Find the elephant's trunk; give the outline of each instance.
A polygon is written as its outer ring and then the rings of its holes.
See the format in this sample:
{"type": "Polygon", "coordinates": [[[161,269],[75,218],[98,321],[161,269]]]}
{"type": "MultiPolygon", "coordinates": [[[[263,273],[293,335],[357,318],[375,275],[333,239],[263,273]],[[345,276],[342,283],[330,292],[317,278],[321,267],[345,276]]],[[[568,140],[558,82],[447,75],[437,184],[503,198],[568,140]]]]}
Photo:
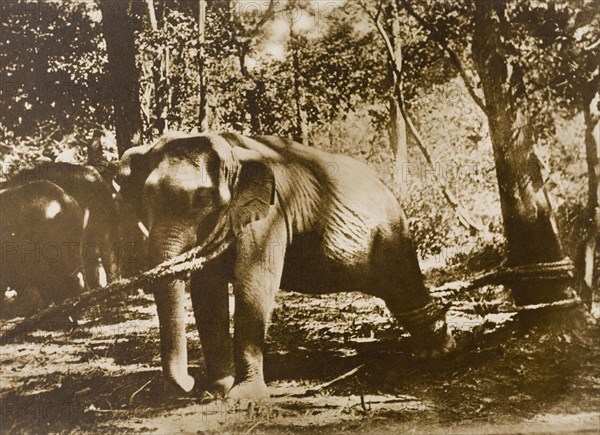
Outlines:
{"type": "MultiPolygon", "coordinates": [[[[187,392],[191,391],[194,385],[194,380],[188,373],[187,344],[185,330],[185,279],[172,279],[155,284],[154,294],[160,325],[160,344],[163,373],[166,379],[173,382],[187,392]]],[[[176,237],[160,235],[160,231],[152,231],[150,235],[150,258],[154,265],[182,253],[189,244],[182,235],[176,237]]]]}

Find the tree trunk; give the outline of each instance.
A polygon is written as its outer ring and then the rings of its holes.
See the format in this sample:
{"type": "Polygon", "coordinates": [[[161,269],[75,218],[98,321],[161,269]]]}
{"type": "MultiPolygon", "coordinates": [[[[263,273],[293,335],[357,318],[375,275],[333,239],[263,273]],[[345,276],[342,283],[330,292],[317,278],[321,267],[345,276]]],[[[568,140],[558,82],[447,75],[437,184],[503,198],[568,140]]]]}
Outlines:
{"type": "MultiPolygon", "coordinates": [[[[507,60],[504,56],[504,41],[510,38],[508,24],[505,15],[505,3],[486,0],[476,0],[475,24],[472,51],[484,92],[490,133],[493,147],[508,254],[508,266],[516,266],[559,261],[564,257],[551,204],[545,188],[539,160],[534,147],[534,138],[527,115],[523,108],[524,86],[518,65],[507,60]]],[[[538,281],[516,282],[510,285],[517,306],[554,302],[571,299],[575,296],[565,280],[550,281],[538,281]]],[[[544,310],[538,310],[525,317],[540,320],[540,316],[532,315],[544,310]]]]}
{"type": "Polygon", "coordinates": [[[402,69],[402,49],[400,31],[400,19],[398,11],[394,4],[392,7],[392,34],[390,38],[394,52],[394,56],[388,56],[388,66],[390,77],[392,81],[392,93],[389,99],[389,134],[390,146],[394,154],[395,160],[395,175],[401,174],[406,168],[406,164],[408,160],[407,153],[407,135],[406,122],[401,105],[403,100],[402,79],[401,75],[402,69]]]}
{"type": "Polygon", "coordinates": [[[301,68],[299,54],[299,48],[298,37],[293,30],[291,22],[290,27],[290,31],[292,54],[293,82],[294,90],[294,96],[296,112],[296,131],[294,139],[305,145],[309,145],[308,132],[308,119],[305,107],[304,88],[304,79],[301,73],[301,68]]]}
{"type": "MultiPolygon", "coordinates": [[[[159,48],[159,55],[154,58],[152,62],[152,79],[154,95],[153,114],[153,126],[157,131],[160,136],[168,130],[168,114],[170,105],[171,87],[169,73],[169,48],[164,46],[159,48]]],[[[162,31],[166,25],[164,18],[164,2],[158,14],[155,8],[154,0],[147,0],[148,14],[151,28],[154,32],[158,32],[160,28],[162,31]]]]}
{"type": "Polygon", "coordinates": [[[198,52],[199,90],[198,128],[200,132],[208,131],[209,127],[208,122],[207,100],[208,96],[205,59],[205,29],[207,5],[206,0],[199,0],[199,12],[198,23],[199,27],[198,52]]]}
{"type": "Polygon", "coordinates": [[[264,82],[261,80],[255,80],[253,76],[248,69],[246,64],[247,54],[250,48],[246,45],[241,47],[239,57],[241,74],[245,81],[248,83],[252,82],[254,88],[246,89],[245,94],[246,103],[245,112],[242,113],[241,118],[244,122],[247,114],[249,120],[251,134],[262,134],[262,128],[260,118],[259,100],[264,93],[264,82]]]}
{"type": "Polygon", "coordinates": [[[600,231],[600,112],[599,108],[600,102],[600,93],[598,89],[598,80],[594,80],[584,94],[585,99],[583,108],[586,127],[585,135],[586,157],[588,168],[588,197],[584,220],[583,236],[578,248],[577,258],[579,290],[582,300],[591,308],[594,280],[594,263],[597,244],[600,231]]]}
{"type": "Polygon", "coordinates": [[[248,107],[248,111],[250,118],[251,133],[255,134],[264,134],[260,114],[260,102],[263,97],[265,93],[265,82],[261,79],[259,79],[254,82],[254,88],[248,91],[247,98],[248,107]]]}
{"type": "Polygon", "coordinates": [[[135,61],[136,50],[135,43],[135,24],[137,17],[129,11],[129,0],[100,0],[99,4],[102,14],[104,38],[106,42],[108,59],[108,71],[111,85],[108,89],[111,93],[113,104],[117,146],[119,155],[123,154],[127,149],[138,144],[141,139],[142,127],[139,96],[140,89],[138,73],[135,61]]]}

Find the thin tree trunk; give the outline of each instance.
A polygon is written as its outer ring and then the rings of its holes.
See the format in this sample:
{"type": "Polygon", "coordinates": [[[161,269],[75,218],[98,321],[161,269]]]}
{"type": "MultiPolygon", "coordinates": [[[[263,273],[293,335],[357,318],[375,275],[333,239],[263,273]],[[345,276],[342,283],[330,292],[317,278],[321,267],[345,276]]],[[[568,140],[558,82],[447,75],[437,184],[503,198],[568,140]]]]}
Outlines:
{"type": "Polygon", "coordinates": [[[290,32],[292,52],[293,83],[294,91],[294,96],[296,112],[296,134],[294,139],[306,145],[309,143],[308,134],[308,119],[305,107],[304,88],[304,79],[300,73],[301,69],[299,54],[299,48],[298,37],[293,30],[291,22],[290,27],[290,32]]]}
{"type": "MultiPolygon", "coordinates": [[[[534,138],[527,115],[519,103],[519,97],[524,97],[524,86],[518,65],[512,64],[502,55],[504,41],[510,37],[506,20],[504,3],[486,0],[476,0],[475,29],[473,40],[473,55],[485,96],[490,133],[494,152],[504,227],[508,250],[508,266],[517,266],[563,260],[563,253],[553,212],[540,170],[541,163],[534,150],[534,138]]],[[[566,281],[529,281],[510,284],[516,304],[521,306],[530,304],[549,303],[573,298],[574,294],[566,281]]]]}
{"type": "Polygon", "coordinates": [[[123,154],[127,149],[138,144],[141,139],[142,129],[139,95],[140,89],[138,73],[135,61],[136,49],[135,45],[134,24],[135,16],[129,13],[129,0],[100,0],[99,4],[102,13],[103,29],[104,37],[106,42],[108,59],[108,71],[111,85],[109,89],[114,107],[114,114],[117,146],[119,155],[123,154]]]}
{"type": "Polygon", "coordinates": [[[588,196],[583,235],[578,251],[578,276],[580,295],[586,304],[591,307],[593,293],[595,256],[600,230],[600,113],[599,109],[600,99],[600,93],[598,89],[598,80],[594,80],[587,93],[583,108],[586,127],[585,135],[586,157],[588,168],[588,196]]]}
{"type": "Polygon", "coordinates": [[[247,54],[250,49],[246,46],[242,46],[240,50],[239,58],[241,75],[247,83],[252,82],[253,88],[246,90],[245,94],[246,104],[245,108],[246,112],[242,113],[242,120],[245,120],[247,114],[249,121],[251,134],[258,134],[262,133],[262,128],[260,120],[260,116],[259,101],[264,93],[264,82],[261,80],[255,80],[246,65],[247,54]]]}
{"type": "Polygon", "coordinates": [[[406,169],[406,165],[408,162],[407,139],[407,133],[406,122],[401,105],[403,100],[402,78],[401,74],[402,70],[402,49],[400,31],[400,19],[398,11],[396,7],[392,4],[392,34],[390,39],[394,52],[394,56],[388,56],[388,68],[392,84],[392,93],[389,98],[389,138],[391,148],[394,154],[396,167],[395,174],[399,174],[406,169]]]}
{"type": "Polygon", "coordinates": [[[246,44],[242,43],[239,49],[239,56],[238,56],[240,67],[240,72],[244,81],[244,88],[245,86],[244,97],[247,104],[240,106],[240,116],[239,116],[242,134],[246,134],[245,127],[247,119],[251,126],[252,131],[252,112],[250,108],[253,103],[253,93],[251,89],[245,88],[251,79],[246,63],[247,53],[247,48],[246,44]]]}
{"type": "Polygon", "coordinates": [[[208,95],[206,74],[205,51],[205,29],[207,5],[206,0],[199,0],[199,15],[198,19],[199,31],[199,37],[198,42],[199,46],[198,50],[199,92],[198,126],[198,130],[201,132],[205,132],[209,129],[208,120],[207,101],[208,95]]]}
{"type": "MultiPolygon", "coordinates": [[[[265,92],[265,86],[264,81],[260,79],[256,80],[252,73],[248,70],[246,61],[251,49],[252,45],[256,40],[262,27],[266,24],[268,20],[274,18],[273,13],[275,4],[275,0],[270,0],[266,10],[260,19],[254,26],[247,28],[243,23],[243,17],[236,15],[236,10],[234,0],[229,0],[229,9],[231,12],[232,28],[236,27],[235,22],[237,19],[237,27],[242,30],[236,35],[239,46],[239,53],[240,71],[247,84],[252,82],[253,87],[247,90],[245,94],[246,103],[246,107],[242,109],[241,119],[246,122],[246,115],[249,118],[250,130],[252,134],[258,134],[262,133],[262,126],[260,116],[260,100],[263,96],[265,92]]],[[[246,131],[243,125],[241,130],[246,131]]]]}
{"type": "MultiPolygon", "coordinates": [[[[412,134],[428,165],[434,169],[432,173],[436,174],[432,158],[427,147],[417,129],[406,110],[401,80],[402,53],[399,32],[396,33],[396,47],[381,23],[379,19],[382,11],[382,3],[380,3],[376,14],[370,15],[384,42],[388,59],[388,71],[391,75],[394,81],[394,90],[393,94],[390,98],[390,105],[392,109],[390,115],[391,120],[401,118],[401,122],[397,124],[403,128],[397,136],[401,138],[402,132],[406,135],[406,126],[412,134]]],[[[448,202],[454,209],[459,219],[460,223],[472,232],[481,231],[482,226],[474,221],[468,214],[457,198],[453,193],[444,179],[435,175],[436,180],[441,189],[444,196],[448,202]]],[[[398,177],[398,169],[400,169],[399,173],[404,174],[404,168],[398,165],[396,160],[396,170],[394,175],[398,177]]],[[[397,142],[390,141],[393,151],[397,142]]],[[[404,145],[405,152],[407,155],[407,147],[404,145]]],[[[390,138],[393,136],[390,132],[390,138]]]]}
{"type": "Polygon", "coordinates": [[[250,90],[247,96],[248,102],[248,111],[250,116],[250,120],[251,130],[253,134],[264,134],[260,114],[261,110],[260,109],[261,106],[260,103],[265,93],[265,83],[262,79],[258,79],[258,80],[254,82],[254,88],[250,90]]]}
{"type": "MultiPolygon", "coordinates": [[[[153,123],[159,134],[162,134],[168,130],[168,114],[171,89],[169,81],[169,51],[167,47],[159,47],[159,55],[152,60],[152,74],[154,93],[154,102],[152,111],[154,116],[153,123]]],[[[157,15],[155,9],[154,0],[147,0],[149,19],[152,30],[156,32],[166,25],[163,12],[157,15]]]]}
{"type": "Polygon", "coordinates": [[[154,4],[154,0],[146,0],[148,11],[148,16],[152,30],[156,31],[157,30],[159,26],[158,25],[155,8],[154,4]]]}

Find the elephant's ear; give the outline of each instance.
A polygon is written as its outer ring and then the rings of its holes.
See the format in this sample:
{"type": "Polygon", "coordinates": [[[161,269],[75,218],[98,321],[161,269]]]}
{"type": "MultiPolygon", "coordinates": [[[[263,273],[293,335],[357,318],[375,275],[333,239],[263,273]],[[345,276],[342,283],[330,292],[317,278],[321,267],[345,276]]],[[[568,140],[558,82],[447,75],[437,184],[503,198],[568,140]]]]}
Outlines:
{"type": "Polygon", "coordinates": [[[233,231],[237,235],[248,224],[266,217],[275,201],[275,180],[272,168],[262,160],[259,154],[236,146],[232,151],[239,163],[239,170],[231,200],[229,216],[233,231]]]}
{"type": "Polygon", "coordinates": [[[145,145],[134,147],[127,150],[123,155],[119,163],[118,170],[115,181],[119,188],[122,196],[126,201],[134,203],[141,201],[142,195],[143,184],[148,174],[149,170],[146,156],[148,152],[152,147],[151,145],[145,145]]]}

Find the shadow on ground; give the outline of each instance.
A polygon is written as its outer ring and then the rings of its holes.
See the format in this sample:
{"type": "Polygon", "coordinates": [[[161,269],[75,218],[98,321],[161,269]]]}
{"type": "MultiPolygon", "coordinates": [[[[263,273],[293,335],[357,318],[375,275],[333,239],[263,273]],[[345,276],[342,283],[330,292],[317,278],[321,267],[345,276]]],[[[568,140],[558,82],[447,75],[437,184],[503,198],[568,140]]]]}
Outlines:
{"type": "MultiPolygon", "coordinates": [[[[591,325],[583,334],[520,333],[510,322],[495,329],[476,327],[459,331],[459,350],[447,358],[422,362],[411,357],[402,330],[394,326],[381,301],[354,293],[311,297],[293,293],[280,295],[269,337],[265,371],[274,398],[269,402],[241,409],[228,402],[209,402],[197,392],[182,395],[163,382],[160,373],[158,326],[151,297],[139,293],[82,314],[82,326],[73,331],[55,330],[36,332],[20,343],[3,345],[0,365],[2,369],[0,426],[3,432],[150,431],[169,432],[179,430],[263,432],[344,431],[433,431],[447,427],[495,428],[510,423],[528,424],[543,415],[587,415],[583,429],[600,420],[600,387],[600,327],[591,325]]],[[[188,339],[192,375],[200,381],[204,372],[200,345],[193,326],[193,314],[188,306],[188,339]]]]}

